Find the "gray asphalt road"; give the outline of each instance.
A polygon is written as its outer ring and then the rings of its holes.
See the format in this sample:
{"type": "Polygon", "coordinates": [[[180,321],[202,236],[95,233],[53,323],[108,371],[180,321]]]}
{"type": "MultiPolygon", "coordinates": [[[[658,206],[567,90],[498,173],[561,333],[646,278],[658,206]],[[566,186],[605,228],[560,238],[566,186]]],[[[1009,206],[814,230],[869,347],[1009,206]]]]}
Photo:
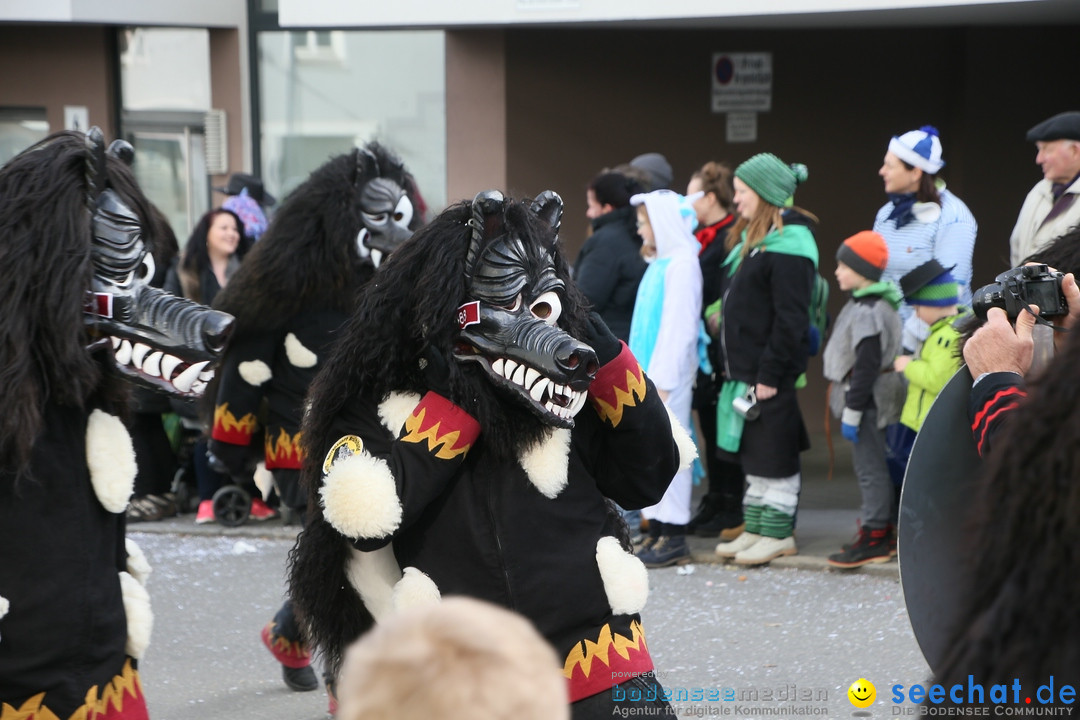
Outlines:
{"type": "MultiPolygon", "coordinates": [[[[929,672],[910,631],[899,584],[892,578],[791,569],[737,570],[715,564],[651,571],[652,591],[644,616],[645,630],[661,683],[685,699],[674,703],[682,715],[702,717],[851,717],[857,710],[847,699],[847,688],[864,677],[877,687],[878,701],[864,712],[883,718],[897,714],[889,699],[891,685],[922,683],[929,672]]],[[[325,717],[325,692],[293,693],[282,685],[279,667],[260,643],[258,633],[282,602],[284,563],[292,541],[249,537],[195,536],[132,532],[154,567],[149,584],[156,617],[152,644],[140,667],[152,718],[159,720],[251,719],[314,720],[325,717]]]]}

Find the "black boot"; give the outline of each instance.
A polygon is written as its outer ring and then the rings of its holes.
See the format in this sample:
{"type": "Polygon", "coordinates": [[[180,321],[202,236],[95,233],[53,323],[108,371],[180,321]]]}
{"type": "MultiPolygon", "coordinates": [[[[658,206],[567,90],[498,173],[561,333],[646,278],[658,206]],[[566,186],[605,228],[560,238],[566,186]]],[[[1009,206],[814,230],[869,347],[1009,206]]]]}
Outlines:
{"type": "Polygon", "coordinates": [[[721,495],[714,493],[708,493],[702,497],[697,511],[690,521],[688,527],[688,532],[693,534],[698,526],[703,525],[711,521],[716,514],[721,504],[721,495]]]}
{"type": "Polygon", "coordinates": [[[736,538],[743,531],[744,523],[742,508],[742,495],[733,495],[726,494],[720,495],[716,511],[709,521],[696,526],[694,531],[697,536],[710,538],[719,537],[722,542],[727,542],[736,538]]]}

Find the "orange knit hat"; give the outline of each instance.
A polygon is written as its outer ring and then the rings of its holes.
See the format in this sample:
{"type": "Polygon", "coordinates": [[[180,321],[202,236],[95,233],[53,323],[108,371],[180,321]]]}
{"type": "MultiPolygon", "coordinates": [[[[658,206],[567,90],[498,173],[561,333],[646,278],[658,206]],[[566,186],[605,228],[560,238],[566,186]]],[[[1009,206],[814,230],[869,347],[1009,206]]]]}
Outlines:
{"type": "Polygon", "coordinates": [[[886,242],[880,234],[873,231],[861,231],[843,241],[836,254],[837,261],[843,263],[860,275],[875,282],[880,280],[888,260],[888,250],[886,242]]]}

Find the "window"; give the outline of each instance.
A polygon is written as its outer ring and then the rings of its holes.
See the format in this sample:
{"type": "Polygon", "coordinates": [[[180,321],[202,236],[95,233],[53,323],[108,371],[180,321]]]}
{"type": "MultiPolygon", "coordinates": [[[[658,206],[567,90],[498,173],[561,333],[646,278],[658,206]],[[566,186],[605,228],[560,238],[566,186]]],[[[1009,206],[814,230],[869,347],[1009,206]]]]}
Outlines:
{"type": "Polygon", "coordinates": [[[49,135],[50,127],[47,121],[45,108],[0,107],[0,165],[5,164],[12,158],[27,148],[49,135]]]}

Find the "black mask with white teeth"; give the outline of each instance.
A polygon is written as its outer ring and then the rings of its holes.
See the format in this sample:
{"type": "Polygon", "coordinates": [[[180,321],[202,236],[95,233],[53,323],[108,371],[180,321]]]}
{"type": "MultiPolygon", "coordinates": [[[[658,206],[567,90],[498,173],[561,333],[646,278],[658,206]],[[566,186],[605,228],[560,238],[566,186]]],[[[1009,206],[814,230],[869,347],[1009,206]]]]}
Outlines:
{"type": "Polygon", "coordinates": [[[87,299],[85,318],[91,336],[98,344],[106,339],[112,345],[117,368],[124,377],[138,385],[180,397],[198,397],[214,374],[210,366],[225,345],[233,320],[231,316],[149,286],[146,281],[152,273],[152,265],[141,237],[141,227],[135,213],[110,189],[105,189],[97,200],[93,221],[92,253],[94,268],[91,293],[87,299]]]}
{"type": "Polygon", "coordinates": [[[361,257],[365,257],[370,253],[373,263],[376,267],[398,247],[412,236],[411,224],[414,216],[414,208],[405,190],[392,179],[384,177],[376,177],[364,185],[360,198],[360,205],[364,227],[360,232],[358,239],[361,257]]]}
{"type": "Polygon", "coordinates": [[[478,364],[497,387],[528,407],[548,425],[572,429],[577,414],[585,404],[588,389],[599,367],[594,350],[559,327],[564,283],[557,273],[548,247],[540,250],[513,234],[502,235],[483,243],[486,215],[502,204],[502,196],[481,194],[474,202],[478,219],[475,226],[476,240],[470,249],[468,271],[470,301],[461,306],[459,313],[460,328],[454,347],[455,360],[478,364]]]}

